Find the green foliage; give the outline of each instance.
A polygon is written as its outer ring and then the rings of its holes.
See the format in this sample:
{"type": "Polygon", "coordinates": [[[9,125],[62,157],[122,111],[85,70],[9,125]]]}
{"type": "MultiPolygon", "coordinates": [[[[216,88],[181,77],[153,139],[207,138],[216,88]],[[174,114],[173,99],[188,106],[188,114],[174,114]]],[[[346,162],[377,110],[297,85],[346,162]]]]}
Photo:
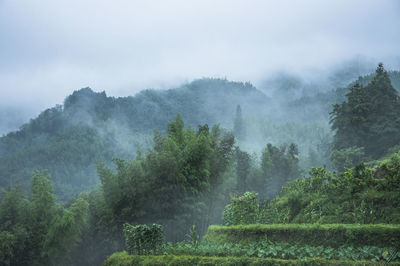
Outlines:
{"type": "Polygon", "coordinates": [[[155,132],[153,149],[145,152],[138,152],[134,160],[126,160],[118,158],[113,159],[115,167],[111,168],[102,162],[97,165],[98,172],[102,185],[87,194],[81,196],[89,202],[88,228],[84,231],[82,244],[71,252],[76,258],[74,262],[84,265],[97,265],[103,262],[107,255],[124,248],[123,223],[144,224],[150,221],[163,225],[165,233],[165,238],[171,241],[183,240],[188,230],[195,223],[198,235],[202,235],[210,223],[220,223],[222,211],[227,202],[229,192],[233,190],[234,185],[233,178],[225,172],[230,166],[233,151],[234,139],[233,135],[222,130],[217,125],[210,129],[207,125],[199,126],[197,130],[184,126],[182,119],[179,115],[167,128],[168,134],[155,132]]]}
{"type": "MultiPolygon", "coordinates": [[[[249,245],[242,250],[229,242],[224,248],[200,242],[197,231],[201,235],[210,223],[220,223],[222,209],[228,201],[230,192],[257,191],[263,200],[272,198],[286,184],[281,193],[269,203],[258,204],[256,197],[246,197],[233,208],[234,200],[225,210],[224,224],[245,224],[257,222],[300,223],[400,223],[399,200],[399,154],[384,160],[377,169],[369,169],[362,165],[340,174],[328,173],[325,169],[314,168],[308,178],[286,183],[300,176],[299,165],[324,165],[329,154],[330,135],[323,121],[313,124],[278,122],[282,118],[274,117],[274,122],[261,118],[266,116],[262,111],[268,99],[250,84],[236,83],[223,80],[204,79],[193,82],[175,90],[141,92],[134,97],[120,98],[107,97],[105,93],[96,93],[87,88],[75,92],[65,100],[64,105],[46,110],[19,130],[0,138],[0,186],[5,187],[12,182],[21,183],[23,187],[14,187],[2,193],[0,200],[0,264],[9,265],[70,265],[78,262],[84,265],[98,265],[107,254],[123,248],[122,226],[125,222],[140,224],[152,221],[163,224],[168,240],[180,240],[192,224],[191,243],[182,244],[182,248],[189,247],[199,253],[229,249],[248,252],[261,257],[264,249],[249,245]],[[234,128],[243,150],[253,150],[256,143],[275,143],[265,146],[260,162],[255,156],[238,149],[233,154],[234,136],[215,125],[211,130],[207,124],[229,121],[226,127],[230,128],[235,108],[237,108],[234,128]],[[106,161],[97,165],[101,186],[68,202],[74,192],[88,189],[98,182],[95,161],[106,161]],[[25,194],[22,188],[28,189],[29,176],[34,168],[46,169],[50,172],[35,172],[31,184],[31,194],[25,194]],[[311,149],[309,160],[305,163],[298,150],[305,151],[311,149]],[[140,148],[145,150],[153,145],[152,150],[138,153],[134,160],[127,160],[140,148]],[[58,199],[66,203],[64,207],[57,203],[53,191],[53,182],[58,199]],[[153,141],[147,134],[154,128],[162,131],[154,134],[153,141]],[[183,117],[188,125],[205,124],[195,129],[184,126],[183,117]],[[246,108],[246,118],[242,117],[239,105],[246,108]],[[300,143],[299,148],[295,145],[275,145],[294,142],[300,143]],[[223,98],[227,104],[208,100],[223,98]],[[114,167],[108,164],[114,156],[114,167]],[[248,132],[257,132],[255,138],[248,132]],[[173,119],[177,112],[183,114],[173,119]]],[[[348,106],[336,114],[351,115],[351,120],[336,120],[354,129],[345,128],[346,133],[353,131],[370,146],[365,146],[363,141],[339,138],[344,146],[332,152],[333,163],[338,169],[349,167],[357,163],[370,152],[378,154],[397,141],[397,111],[392,100],[381,96],[393,95],[382,67],[369,85],[354,86],[348,95],[348,106]],[[383,138],[374,142],[376,136],[383,138]],[[375,115],[368,115],[372,109],[375,115]]],[[[293,105],[293,121],[315,109],[306,99],[299,99],[297,106],[293,105]],[[301,114],[295,114],[297,110],[306,110],[301,114]]],[[[318,95],[319,99],[342,99],[345,89],[339,89],[334,96],[318,95]]],[[[276,249],[294,249],[284,243],[276,242],[267,253],[271,254],[276,249]]],[[[381,257],[388,260],[397,256],[389,250],[384,250],[381,257]]],[[[375,247],[363,246],[355,249],[365,248],[365,253],[375,254],[375,247]]],[[[309,247],[311,253],[326,252],[317,247],[309,247]]],[[[288,97],[296,85],[286,84],[288,97]]],[[[315,117],[306,116],[306,121],[315,121],[315,117]]],[[[228,262],[234,264],[239,261],[234,258],[228,262]]],[[[278,252],[276,257],[289,257],[278,252]]],[[[292,98],[284,103],[296,103],[292,98]]],[[[303,250],[300,244],[296,249],[303,250]]]]}
{"type": "Polygon", "coordinates": [[[262,199],[272,198],[274,196],[279,192],[284,184],[296,178],[299,178],[300,174],[298,154],[298,149],[297,145],[293,143],[288,146],[284,145],[277,147],[269,143],[262,151],[261,160],[261,167],[262,175],[258,177],[261,180],[248,187],[258,192],[262,199]]]}
{"type": "Polygon", "coordinates": [[[356,247],[347,245],[343,245],[335,248],[327,246],[303,245],[293,244],[285,242],[278,243],[274,243],[267,239],[261,239],[257,241],[238,243],[226,243],[220,244],[213,242],[202,241],[197,247],[193,247],[190,243],[185,242],[175,243],[167,243],[165,250],[165,254],[183,256],[181,255],[202,256],[230,256],[239,257],[243,256],[263,258],[290,259],[321,258],[328,260],[352,260],[357,261],[361,260],[370,261],[381,261],[385,262],[394,261],[400,261],[400,254],[397,249],[392,248],[371,246],[366,246],[356,247]]]}
{"type": "Polygon", "coordinates": [[[26,215],[28,214],[29,202],[24,196],[24,193],[21,186],[15,186],[6,191],[1,191],[0,204],[0,229],[3,230],[9,231],[18,224],[25,223],[28,218],[26,215]]]}
{"type": "Polygon", "coordinates": [[[338,150],[334,150],[331,154],[331,156],[332,166],[339,171],[343,171],[347,168],[350,168],[357,164],[359,164],[365,156],[364,149],[363,147],[348,147],[350,148],[346,148],[338,150]]]}
{"type": "MultiPolygon", "coordinates": [[[[331,260],[315,257],[317,258],[289,259],[263,258],[245,256],[237,257],[213,257],[209,256],[205,257],[201,256],[184,255],[178,256],[173,255],[157,256],[141,256],[129,255],[125,252],[120,252],[112,255],[104,262],[104,266],[112,266],[152,265],[190,266],[195,265],[250,265],[254,266],[283,265],[290,265],[294,266],[301,265],[349,265],[384,265],[383,263],[371,261],[359,260],[331,260]]],[[[399,262],[392,262],[384,264],[395,265],[399,265],[399,262]]]]}
{"type": "MultiPolygon", "coordinates": [[[[300,163],[303,169],[307,170],[312,166],[318,166],[329,165],[329,160],[330,148],[332,140],[333,134],[331,130],[327,119],[314,121],[310,116],[307,120],[302,122],[294,121],[294,114],[287,117],[291,117],[282,121],[276,120],[275,115],[270,116],[260,115],[245,115],[244,121],[248,134],[246,141],[240,142],[240,148],[245,151],[250,152],[260,153],[260,144],[270,143],[278,148],[286,143],[296,143],[298,147],[300,163]],[[318,155],[318,160],[314,161],[308,165],[305,161],[307,160],[306,155],[309,153],[310,149],[315,151],[318,155]]],[[[303,110],[306,107],[303,105],[296,108],[303,110]]]]}
{"type": "Polygon", "coordinates": [[[31,194],[29,198],[23,193],[20,187],[13,187],[8,191],[3,192],[0,198],[0,237],[2,245],[0,245],[0,265],[70,265],[70,258],[69,256],[72,249],[76,247],[81,241],[81,236],[86,225],[86,219],[88,211],[88,204],[84,199],[79,199],[72,203],[70,207],[66,209],[56,203],[51,181],[48,172],[35,171],[32,176],[31,186],[31,194]]]}
{"type": "Polygon", "coordinates": [[[116,172],[111,171],[103,164],[98,164],[98,172],[100,177],[104,199],[113,214],[116,224],[121,225],[126,222],[154,221],[164,225],[167,230],[167,239],[182,239],[186,231],[193,223],[196,218],[203,227],[209,226],[207,203],[212,207],[212,200],[216,198],[214,192],[223,181],[222,176],[227,168],[231,157],[234,140],[233,135],[226,133],[221,133],[219,127],[215,125],[211,131],[207,125],[199,126],[197,132],[190,127],[185,129],[183,119],[179,115],[168,124],[168,135],[155,134],[154,143],[154,148],[145,154],[138,154],[135,160],[129,161],[118,159],[113,159],[116,166],[116,172]]]}
{"type": "Polygon", "coordinates": [[[371,225],[361,225],[331,224],[327,225],[317,224],[276,224],[266,225],[256,224],[254,225],[216,226],[210,226],[206,234],[203,239],[209,241],[221,244],[230,243],[250,243],[256,241],[261,241],[267,239],[275,243],[281,243],[285,242],[291,244],[331,247],[337,248],[344,245],[356,247],[369,246],[373,246],[389,248],[400,248],[400,225],[385,225],[381,224],[371,225]]]}
{"type": "Polygon", "coordinates": [[[302,179],[296,180],[287,184],[276,198],[271,201],[262,211],[262,223],[322,223],[326,224],[333,223],[360,223],[364,224],[373,223],[383,223],[396,224],[400,223],[400,190],[398,185],[398,181],[400,166],[399,155],[395,154],[390,159],[383,161],[379,167],[375,169],[370,169],[361,164],[342,173],[332,173],[328,172],[323,168],[313,168],[310,172],[309,177],[302,179]]]}
{"type": "Polygon", "coordinates": [[[231,204],[227,205],[224,210],[223,215],[223,224],[226,225],[251,224],[256,223],[258,219],[258,215],[259,205],[256,192],[245,192],[242,196],[236,197],[238,196],[232,196],[231,200],[231,204]]]}
{"type": "Polygon", "coordinates": [[[89,207],[87,219],[87,223],[83,228],[82,234],[80,236],[80,244],[72,249],[70,255],[71,260],[68,261],[67,265],[102,265],[102,264],[108,255],[124,248],[124,239],[122,231],[122,226],[116,222],[117,217],[113,214],[108,205],[105,201],[103,193],[98,189],[94,189],[87,194],[83,194],[79,197],[89,203],[89,207]]]}
{"type": "Polygon", "coordinates": [[[27,225],[30,234],[28,244],[29,242],[29,249],[33,254],[31,259],[40,263],[44,263],[45,259],[42,254],[43,250],[43,246],[46,240],[47,233],[53,222],[53,220],[57,215],[57,208],[53,191],[52,182],[51,182],[49,173],[45,171],[42,172],[38,171],[33,172],[31,186],[31,193],[30,216],[33,222],[27,225]]]}
{"type": "Polygon", "coordinates": [[[347,101],[340,104],[335,104],[331,116],[332,129],[336,131],[334,138],[333,147],[334,151],[357,146],[365,149],[365,154],[371,158],[376,159],[385,154],[389,148],[400,143],[399,125],[400,109],[400,100],[399,95],[392,85],[388,74],[384,69],[382,64],[379,64],[374,77],[371,82],[364,86],[357,83],[350,88],[350,92],[346,95],[347,101]]]}
{"type": "Polygon", "coordinates": [[[235,152],[236,165],[237,185],[236,190],[241,194],[245,192],[247,188],[247,180],[250,172],[251,162],[251,158],[249,154],[247,152],[241,151],[239,147],[236,147],[235,152]]]}
{"type": "MultiPolygon", "coordinates": [[[[397,91],[400,91],[400,72],[398,71],[387,71],[388,75],[393,86],[397,91]]],[[[358,77],[358,78],[355,83],[358,83],[364,85],[364,86],[368,84],[374,79],[375,75],[375,73],[371,73],[371,74],[363,76],[358,77]]]]}
{"type": "Polygon", "coordinates": [[[192,246],[192,247],[197,248],[197,247],[199,244],[199,236],[197,232],[196,225],[193,225],[190,231],[190,242],[192,246]]]}
{"type": "Polygon", "coordinates": [[[152,254],[161,254],[164,242],[163,227],[157,224],[153,224],[150,228],[146,225],[139,225],[133,226],[127,223],[123,224],[123,232],[125,237],[126,245],[127,250],[129,254],[147,255],[152,254]]]}
{"type": "Polygon", "coordinates": [[[70,254],[72,249],[76,248],[81,243],[83,232],[87,224],[88,208],[88,202],[83,199],[78,199],[67,209],[62,212],[62,216],[58,215],[54,217],[46,235],[46,239],[43,246],[42,256],[46,257],[53,264],[60,264],[60,261],[65,260],[66,258],[65,254],[70,254]]]}
{"type": "Polygon", "coordinates": [[[396,154],[391,155],[390,159],[388,160],[383,161],[380,166],[380,170],[383,171],[386,183],[387,186],[398,190],[400,189],[400,154],[396,152],[396,154]]]}
{"type": "Polygon", "coordinates": [[[47,169],[53,178],[55,192],[59,200],[66,202],[78,193],[89,190],[100,182],[96,172],[96,161],[110,162],[113,157],[124,158],[132,158],[138,150],[147,150],[153,146],[151,135],[154,128],[166,133],[166,126],[178,113],[182,115],[187,124],[195,127],[200,124],[214,125],[221,122],[230,121],[223,126],[231,128],[232,116],[238,103],[245,107],[254,106],[254,99],[259,100],[257,105],[260,110],[269,99],[249,83],[231,82],[221,79],[211,79],[203,78],[170,90],[145,90],[133,96],[116,98],[107,96],[105,92],[96,93],[89,88],[84,88],[74,92],[66,98],[63,105],[58,105],[43,111],[40,115],[24,125],[18,130],[0,138],[0,186],[4,188],[17,181],[28,190],[31,172],[35,169],[47,169]],[[221,98],[225,102],[221,106],[221,98]]]}
{"type": "Polygon", "coordinates": [[[15,236],[11,233],[6,231],[0,231],[0,264],[3,265],[11,265],[11,264],[14,260],[14,249],[16,244],[16,240],[15,236]]]}

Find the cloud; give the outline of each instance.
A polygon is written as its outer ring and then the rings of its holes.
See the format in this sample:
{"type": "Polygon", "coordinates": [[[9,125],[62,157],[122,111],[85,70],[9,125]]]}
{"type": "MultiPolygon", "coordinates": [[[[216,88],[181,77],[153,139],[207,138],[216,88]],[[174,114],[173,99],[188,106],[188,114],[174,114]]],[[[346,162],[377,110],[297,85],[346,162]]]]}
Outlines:
{"type": "Polygon", "coordinates": [[[383,62],[395,57],[399,63],[400,31],[400,9],[397,0],[316,1],[263,1],[227,0],[213,1],[209,0],[197,1],[134,1],[78,0],[60,1],[48,0],[24,1],[0,0],[0,105],[34,106],[38,110],[61,103],[65,96],[79,88],[89,86],[98,91],[105,90],[111,95],[131,95],[144,88],[163,88],[176,85],[187,80],[207,76],[257,82],[273,70],[286,69],[297,72],[313,69],[323,69],[357,55],[362,55],[383,62]]]}

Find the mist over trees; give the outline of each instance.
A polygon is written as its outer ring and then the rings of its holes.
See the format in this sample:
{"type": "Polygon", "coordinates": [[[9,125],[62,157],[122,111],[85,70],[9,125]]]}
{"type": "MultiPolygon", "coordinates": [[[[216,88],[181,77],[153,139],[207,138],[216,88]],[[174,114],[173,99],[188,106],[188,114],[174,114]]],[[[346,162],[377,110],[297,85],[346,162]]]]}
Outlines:
{"type": "Polygon", "coordinates": [[[354,78],[344,87],[309,90],[301,79],[282,76],[275,83],[277,89],[269,93],[259,90],[249,83],[233,82],[222,79],[200,79],[176,88],[162,91],[146,90],[133,96],[116,98],[84,88],[69,95],[62,104],[46,110],[19,129],[0,138],[0,255],[1,265],[100,265],[111,253],[124,248],[123,225],[128,222],[133,225],[157,223],[163,226],[167,242],[186,240],[190,228],[196,228],[195,234],[203,235],[210,224],[221,224],[223,212],[235,221],[235,208],[224,208],[229,203],[257,202],[249,219],[265,223],[318,222],[380,222],[397,221],[397,205],[385,206],[398,191],[398,176],[393,167],[398,165],[398,156],[384,157],[399,151],[400,137],[399,72],[385,70],[380,63],[374,74],[354,78]],[[375,211],[386,217],[368,220],[358,210],[375,211]],[[333,209],[341,210],[344,219],[335,218],[333,209]],[[377,168],[367,169],[365,165],[357,165],[363,161],[377,168]],[[368,189],[375,192],[371,197],[365,193],[368,189]],[[331,174],[329,170],[340,171],[331,174]],[[376,211],[378,205],[383,210],[376,211]]]}
{"type": "Polygon", "coordinates": [[[359,0],[320,1],[316,0],[282,1],[209,0],[195,1],[109,1],[75,0],[0,1],[0,266],[124,266],[263,265],[400,265],[400,0],[368,1],[359,0]]]}
{"type": "Polygon", "coordinates": [[[213,126],[221,121],[229,121],[224,125],[230,127],[237,103],[247,107],[249,112],[255,112],[262,109],[263,104],[270,100],[248,83],[231,82],[217,79],[202,79],[178,88],[165,91],[146,90],[133,97],[118,98],[108,97],[105,92],[95,93],[89,87],[76,91],[65,99],[64,104],[45,110],[38,117],[23,125],[20,130],[8,134],[0,139],[0,183],[3,187],[8,184],[21,183],[24,187],[28,185],[31,173],[35,169],[48,169],[55,182],[55,190],[62,200],[67,200],[72,194],[89,189],[99,182],[95,165],[97,161],[109,162],[113,157],[130,158],[134,157],[137,150],[146,150],[152,146],[153,142],[151,135],[155,128],[165,134],[165,125],[179,113],[187,123],[195,126],[206,123],[213,126]],[[231,105],[221,104],[220,100],[229,94],[231,105]]]}
{"type": "Polygon", "coordinates": [[[233,130],[235,136],[238,141],[244,141],[246,137],[246,134],[245,127],[242,115],[242,111],[240,105],[237,105],[234,121],[233,130]]]}
{"type": "Polygon", "coordinates": [[[115,174],[103,165],[99,165],[98,169],[105,200],[113,213],[119,219],[120,223],[127,222],[143,223],[150,220],[170,224],[175,228],[166,236],[171,239],[178,239],[183,236],[194,221],[198,221],[198,227],[202,229],[203,221],[209,219],[208,206],[209,196],[215,192],[222,180],[222,175],[226,170],[232,151],[234,140],[231,134],[222,134],[218,126],[214,126],[210,131],[207,125],[199,126],[198,130],[184,129],[184,123],[181,117],[177,116],[175,120],[169,123],[167,136],[155,135],[154,148],[146,154],[137,156],[134,161],[128,162],[118,159],[114,160],[117,166],[115,174]]]}

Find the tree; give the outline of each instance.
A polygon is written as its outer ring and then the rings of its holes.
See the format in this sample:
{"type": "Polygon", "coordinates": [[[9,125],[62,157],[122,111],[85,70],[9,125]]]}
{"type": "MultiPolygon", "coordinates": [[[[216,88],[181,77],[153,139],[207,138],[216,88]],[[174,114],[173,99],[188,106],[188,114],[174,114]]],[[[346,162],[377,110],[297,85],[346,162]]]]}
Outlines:
{"type": "Polygon", "coordinates": [[[297,146],[293,143],[288,146],[283,144],[281,147],[276,147],[271,144],[267,144],[267,146],[263,149],[261,158],[262,180],[263,180],[262,185],[261,191],[259,191],[261,198],[265,198],[274,196],[282,187],[285,183],[299,177],[300,173],[299,166],[298,154],[298,150],[297,146]]]}
{"type": "Polygon", "coordinates": [[[0,265],[12,265],[12,263],[15,259],[14,249],[15,247],[16,241],[15,236],[11,233],[7,231],[0,231],[0,265]]]}
{"type": "Polygon", "coordinates": [[[88,203],[83,199],[79,199],[72,203],[69,209],[65,209],[56,203],[51,181],[50,176],[47,171],[34,171],[32,176],[31,187],[31,197],[26,197],[19,186],[13,187],[2,195],[0,199],[0,243],[0,265],[71,265],[69,254],[70,250],[80,244],[83,228],[86,224],[86,220],[88,208],[88,203]]]}
{"type": "Polygon", "coordinates": [[[29,240],[29,233],[27,230],[27,225],[30,221],[29,201],[26,198],[20,185],[11,188],[7,191],[1,192],[0,201],[0,265],[27,265],[31,258],[31,251],[26,248],[29,240]]]}
{"type": "Polygon", "coordinates": [[[361,162],[363,157],[365,157],[364,149],[363,147],[359,147],[353,146],[355,147],[351,147],[338,150],[334,150],[331,154],[331,159],[333,167],[339,171],[343,171],[347,168],[350,168],[355,165],[361,162]]]}
{"type": "Polygon", "coordinates": [[[243,119],[242,115],[242,111],[240,105],[237,105],[236,112],[234,120],[234,134],[236,138],[240,141],[243,141],[246,137],[246,133],[243,119]]]}
{"type": "Polygon", "coordinates": [[[45,260],[42,256],[42,248],[45,242],[47,233],[56,214],[57,210],[52,184],[49,173],[46,171],[34,171],[31,184],[31,189],[32,193],[30,210],[31,221],[29,224],[28,230],[30,233],[28,250],[32,251],[33,260],[38,262],[41,264],[45,263],[45,260]]]}
{"type": "Polygon", "coordinates": [[[240,150],[237,146],[235,150],[236,160],[236,165],[237,185],[236,190],[237,190],[239,194],[243,194],[247,189],[247,179],[249,174],[250,168],[250,156],[247,152],[243,151],[240,150]]]}
{"type": "Polygon", "coordinates": [[[390,147],[400,143],[400,101],[398,93],[393,87],[389,78],[388,74],[384,69],[382,64],[379,64],[375,76],[370,83],[365,86],[357,84],[351,87],[349,92],[346,96],[348,101],[333,106],[333,111],[331,114],[331,126],[335,133],[333,144],[333,150],[340,150],[356,146],[365,149],[365,153],[369,158],[364,157],[363,159],[376,159],[385,154],[390,147]]]}
{"type": "Polygon", "coordinates": [[[154,134],[154,148],[144,154],[139,154],[134,160],[130,161],[119,159],[113,159],[116,166],[116,172],[111,171],[103,164],[98,164],[98,171],[102,185],[104,199],[113,214],[113,219],[119,227],[125,222],[134,223],[145,223],[150,220],[164,225],[167,238],[174,240],[180,239],[195,220],[200,220],[201,225],[208,223],[210,213],[208,207],[214,204],[209,199],[215,199],[213,192],[222,182],[222,176],[228,166],[234,140],[232,135],[222,133],[217,125],[210,130],[207,124],[199,126],[197,130],[190,128],[185,128],[182,118],[178,115],[167,125],[167,135],[163,136],[159,133],[154,134]]]}
{"type": "Polygon", "coordinates": [[[21,186],[10,187],[9,191],[4,191],[1,196],[0,205],[0,231],[11,231],[14,226],[24,223],[26,219],[25,215],[28,207],[28,201],[24,198],[24,194],[21,186]]]}
{"type": "Polygon", "coordinates": [[[60,265],[63,261],[67,266],[71,264],[69,260],[70,259],[69,255],[72,249],[76,247],[81,241],[81,237],[83,230],[87,223],[88,207],[88,202],[83,199],[78,199],[67,210],[63,210],[62,215],[55,216],[50,227],[49,226],[45,241],[43,245],[42,257],[45,257],[47,261],[54,265],[60,265]]]}
{"type": "Polygon", "coordinates": [[[210,224],[215,224],[220,222],[220,214],[229,198],[229,193],[234,189],[226,175],[230,175],[226,171],[232,169],[231,164],[232,162],[233,148],[235,141],[234,135],[229,132],[222,132],[219,126],[215,124],[211,131],[211,145],[212,151],[209,158],[210,166],[210,190],[204,195],[203,200],[206,207],[203,214],[201,214],[200,226],[197,227],[200,233],[204,233],[210,224]]]}

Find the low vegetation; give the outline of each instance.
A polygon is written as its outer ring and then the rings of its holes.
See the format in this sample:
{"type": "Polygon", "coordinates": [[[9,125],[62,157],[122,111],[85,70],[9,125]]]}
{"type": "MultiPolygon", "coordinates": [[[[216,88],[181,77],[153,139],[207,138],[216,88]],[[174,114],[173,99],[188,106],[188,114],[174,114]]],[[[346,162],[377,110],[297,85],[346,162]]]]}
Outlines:
{"type": "Polygon", "coordinates": [[[181,266],[204,265],[250,265],[254,266],[283,265],[299,266],[312,265],[355,265],[400,265],[400,262],[390,262],[384,261],[380,262],[361,260],[329,260],[321,258],[287,259],[263,258],[245,256],[237,257],[215,257],[205,256],[207,257],[185,255],[177,256],[173,255],[157,256],[141,256],[129,255],[125,252],[119,252],[121,253],[116,253],[111,256],[105,261],[104,266],[112,266],[117,265],[121,266],[144,265],[168,265],[181,266]]]}

